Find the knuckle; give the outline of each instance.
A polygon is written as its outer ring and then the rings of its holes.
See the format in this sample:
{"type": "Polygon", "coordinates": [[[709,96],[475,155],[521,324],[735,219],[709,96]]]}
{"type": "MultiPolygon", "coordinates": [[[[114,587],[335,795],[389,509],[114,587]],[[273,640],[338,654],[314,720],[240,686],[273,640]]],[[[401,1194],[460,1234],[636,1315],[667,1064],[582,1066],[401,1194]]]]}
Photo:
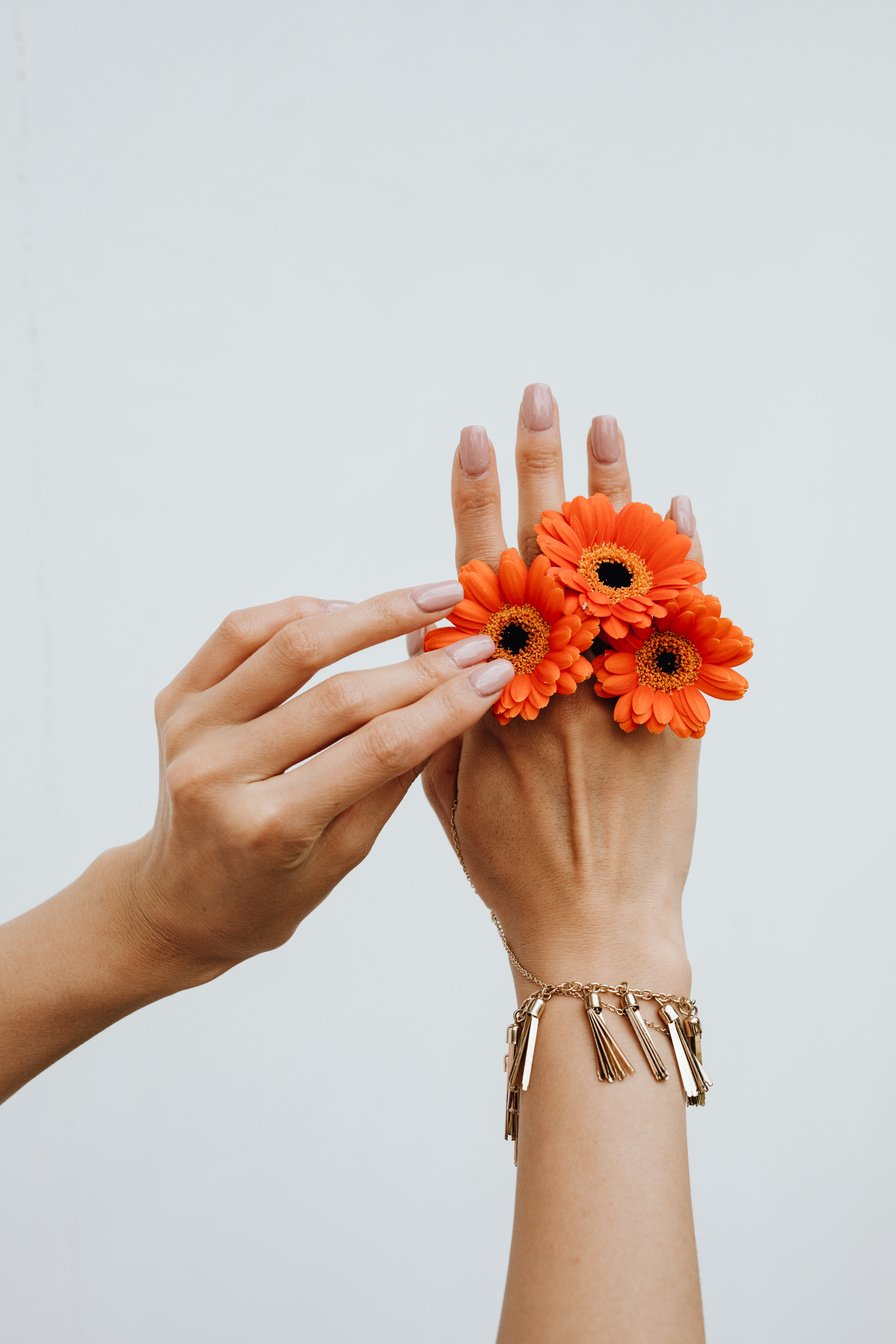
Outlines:
{"type": "Polygon", "coordinates": [[[530,473],[550,475],[555,473],[561,460],[559,450],[555,444],[539,443],[535,440],[522,443],[517,451],[517,459],[519,467],[530,473]]]}
{"type": "Polygon", "coordinates": [[[181,702],[173,708],[167,708],[164,717],[157,721],[160,744],[167,758],[177,756],[185,749],[193,730],[193,716],[185,702],[181,702]]]}
{"type": "Polygon", "coordinates": [[[329,678],[320,688],[320,694],[324,704],[325,713],[330,717],[342,720],[355,720],[361,712],[365,698],[357,677],[349,673],[342,673],[329,678]]]}
{"type": "Polygon", "coordinates": [[[252,612],[248,609],[238,609],[229,613],[221,622],[219,628],[219,635],[229,644],[240,650],[245,648],[251,643],[252,625],[252,612]]]}
{"type": "Polygon", "coordinates": [[[334,843],[334,850],[341,867],[347,872],[356,867],[369,855],[377,837],[377,832],[373,827],[354,824],[340,828],[334,843]]]}
{"type": "Polygon", "coordinates": [[[484,518],[490,519],[500,508],[500,499],[498,491],[493,484],[483,484],[481,487],[471,490],[465,494],[463,501],[463,511],[466,516],[478,520],[484,518]]]}
{"type": "Polygon", "coordinates": [[[167,722],[173,712],[176,702],[176,698],[170,687],[166,687],[156,695],[153,706],[154,720],[157,728],[161,730],[167,722]]]}
{"type": "Polygon", "coordinates": [[[371,599],[371,607],[376,621],[385,629],[391,630],[403,625],[406,620],[409,602],[408,591],[403,589],[380,594],[371,599]]]}
{"type": "Polygon", "coordinates": [[[459,671],[458,666],[453,660],[446,649],[432,651],[411,661],[412,672],[420,693],[425,693],[440,686],[452,675],[459,671]]]}
{"type": "Polygon", "coordinates": [[[210,754],[193,751],[179,756],[167,765],[165,771],[166,788],[171,801],[179,807],[194,808],[207,802],[221,780],[220,770],[210,754]]]}
{"type": "Polygon", "coordinates": [[[242,838],[243,847],[255,851],[267,851],[278,850],[286,845],[289,833],[289,818],[287,813],[281,806],[270,804],[268,805],[257,805],[243,823],[242,838]]]}
{"type": "Polygon", "coordinates": [[[399,718],[386,716],[374,722],[366,735],[366,749],[369,756],[379,768],[384,768],[391,774],[399,773],[413,756],[414,741],[409,729],[399,718]]]}
{"type": "Polygon", "coordinates": [[[322,662],[322,637],[316,626],[309,621],[304,620],[290,623],[283,628],[276,637],[277,649],[291,666],[319,666],[322,662]]]}

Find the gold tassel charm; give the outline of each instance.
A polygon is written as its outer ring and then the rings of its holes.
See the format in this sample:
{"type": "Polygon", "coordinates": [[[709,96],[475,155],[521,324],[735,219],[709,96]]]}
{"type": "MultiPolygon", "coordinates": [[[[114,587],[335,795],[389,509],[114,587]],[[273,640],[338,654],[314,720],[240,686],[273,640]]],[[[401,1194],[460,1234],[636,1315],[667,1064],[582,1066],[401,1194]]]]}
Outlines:
{"type": "Polygon", "coordinates": [[[526,1008],[523,1020],[518,1028],[508,1075],[508,1085],[515,1092],[527,1090],[530,1083],[540,1016],[545,1005],[545,1000],[536,995],[526,1008]]]}
{"type": "Polygon", "coordinates": [[[514,1021],[507,1030],[508,1053],[505,1057],[504,1063],[505,1071],[508,1075],[505,1115],[505,1140],[512,1139],[514,1143],[514,1158],[516,1163],[516,1149],[518,1136],[519,1116],[519,1091],[510,1087],[509,1074],[516,1048],[519,1029],[514,1021]]]}
{"type": "Polygon", "coordinates": [[[668,1024],[673,1051],[688,1105],[701,1105],[700,1099],[713,1084],[703,1069],[702,1064],[692,1049],[688,1033],[680,1016],[671,1003],[662,1006],[661,1013],[668,1024]]]}
{"type": "Polygon", "coordinates": [[[521,1023],[515,1017],[507,1032],[508,1049],[504,1062],[507,1075],[507,1085],[505,1115],[505,1140],[512,1139],[514,1147],[514,1165],[517,1165],[521,1090],[527,1090],[530,1083],[540,1016],[547,1001],[535,995],[527,1005],[521,1023]]]}
{"type": "MultiPolygon", "coordinates": [[[[696,1008],[692,1008],[688,1016],[682,1019],[684,1028],[688,1038],[691,1051],[698,1063],[702,1066],[702,1030],[700,1020],[696,1008]]],[[[706,1105],[706,1091],[701,1091],[697,1104],[706,1105]]]]}
{"type": "Polygon", "coordinates": [[[649,1029],[640,1011],[638,1001],[634,993],[627,991],[623,998],[623,1011],[633,1030],[639,1045],[652,1072],[657,1081],[665,1081],[668,1077],[668,1072],[656,1046],[651,1038],[649,1029]]]}
{"type": "Polygon", "coordinates": [[[634,1068],[622,1051],[608,1029],[603,1017],[603,1007],[598,992],[590,991],[585,1002],[585,1012],[593,1034],[597,1057],[597,1071],[599,1079],[606,1082],[621,1081],[628,1075],[634,1073],[634,1068]]]}

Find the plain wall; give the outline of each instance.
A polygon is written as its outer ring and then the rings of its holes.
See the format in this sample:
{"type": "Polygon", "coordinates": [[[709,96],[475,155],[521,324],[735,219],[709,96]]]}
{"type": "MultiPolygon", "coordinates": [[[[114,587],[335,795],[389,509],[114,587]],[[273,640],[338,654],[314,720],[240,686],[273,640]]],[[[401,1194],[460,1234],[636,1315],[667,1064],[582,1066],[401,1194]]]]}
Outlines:
{"type": "MultiPolygon", "coordinates": [[[[715,707],[702,759],[701,812],[685,915],[714,1093],[688,1123],[709,1338],[729,1344],[890,1339],[894,1312],[885,1234],[892,1208],[892,508],[894,324],[894,9],[886,3],[343,3],[3,2],[0,35],[3,700],[0,917],[12,916],[65,884],[102,849],[143,833],[155,808],[154,696],[230,609],[298,592],[352,598],[453,573],[448,471],[461,424],[486,423],[496,443],[513,527],[512,430],[524,383],[549,380],[561,404],[571,492],[585,486],[584,436],[593,413],[616,413],[626,435],[637,495],[664,511],[673,492],[693,496],[713,589],[758,643],[745,702],[715,707]]],[[[226,1344],[374,1340],[452,1344],[494,1337],[514,1197],[512,1157],[501,1141],[504,1031],[514,1001],[501,947],[416,788],[374,852],[283,949],[115,1026],[34,1081],[0,1111],[0,1332],[5,1344],[226,1344]]],[[[663,1247],[644,1241],[643,1274],[663,1247]]]]}

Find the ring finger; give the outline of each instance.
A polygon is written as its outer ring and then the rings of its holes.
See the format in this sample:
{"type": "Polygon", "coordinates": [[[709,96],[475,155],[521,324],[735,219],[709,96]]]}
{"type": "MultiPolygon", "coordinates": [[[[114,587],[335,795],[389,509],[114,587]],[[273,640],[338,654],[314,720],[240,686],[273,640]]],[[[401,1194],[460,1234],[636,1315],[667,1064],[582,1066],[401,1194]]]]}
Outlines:
{"type": "Polygon", "coordinates": [[[607,495],[617,512],[632,500],[632,492],[624,439],[615,417],[603,415],[594,418],[589,431],[587,443],[588,471],[588,494],[601,493],[607,495]]]}
{"type": "Polygon", "coordinates": [[[518,420],[516,446],[516,460],[518,483],[518,536],[520,553],[529,564],[539,550],[534,529],[545,510],[559,510],[565,499],[558,407],[548,384],[530,384],[524,391],[518,420]]]}

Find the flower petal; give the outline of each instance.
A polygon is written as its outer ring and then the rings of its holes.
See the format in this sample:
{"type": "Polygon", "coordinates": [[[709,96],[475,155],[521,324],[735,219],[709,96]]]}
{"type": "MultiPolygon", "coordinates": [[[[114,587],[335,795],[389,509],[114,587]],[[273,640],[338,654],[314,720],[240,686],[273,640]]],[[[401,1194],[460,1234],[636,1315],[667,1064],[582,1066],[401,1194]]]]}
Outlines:
{"type": "Polygon", "coordinates": [[[498,575],[500,586],[506,602],[510,604],[522,604],[525,600],[527,569],[518,551],[510,547],[502,553],[499,562],[498,575]]]}
{"type": "Polygon", "coordinates": [[[424,644],[425,652],[444,648],[460,640],[466,639],[468,636],[466,631],[452,627],[438,627],[428,632],[425,637],[424,644]]]}
{"type": "Polygon", "coordinates": [[[639,685],[633,694],[633,701],[632,706],[634,714],[646,714],[651,708],[653,703],[654,691],[652,687],[645,685],[639,685]]]}

